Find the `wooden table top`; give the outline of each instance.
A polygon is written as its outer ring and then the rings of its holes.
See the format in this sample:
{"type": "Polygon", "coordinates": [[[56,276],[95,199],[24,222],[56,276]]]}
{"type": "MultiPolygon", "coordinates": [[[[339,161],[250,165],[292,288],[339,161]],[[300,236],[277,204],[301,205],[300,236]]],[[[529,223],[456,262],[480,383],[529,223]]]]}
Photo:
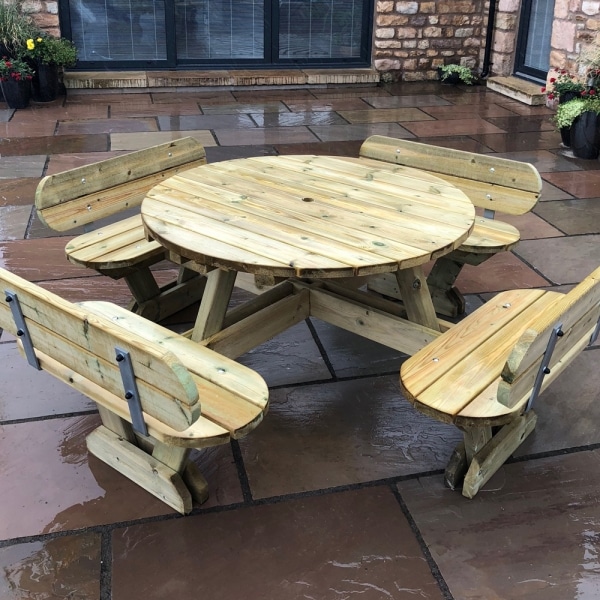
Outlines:
{"type": "Polygon", "coordinates": [[[458,247],[468,236],[474,224],[475,212],[472,203],[460,190],[438,178],[418,170],[367,159],[321,156],[272,156],[224,161],[194,168],[167,179],[153,188],[143,201],[141,211],[148,236],[179,256],[209,267],[218,267],[278,277],[344,277],[389,272],[421,265],[458,247]]]}

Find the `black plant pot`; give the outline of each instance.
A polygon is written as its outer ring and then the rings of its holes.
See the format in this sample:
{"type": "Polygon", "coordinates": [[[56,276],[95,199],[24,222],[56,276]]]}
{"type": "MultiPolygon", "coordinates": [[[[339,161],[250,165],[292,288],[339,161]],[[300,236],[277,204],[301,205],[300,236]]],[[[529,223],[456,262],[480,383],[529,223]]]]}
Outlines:
{"type": "Polygon", "coordinates": [[[31,96],[31,81],[26,79],[18,81],[13,79],[8,79],[8,80],[0,82],[5,101],[10,109],[19,109],[28,108],[31,96]]]}
{"type": "Polygon", "coordinates": [[[35,102],[50,102],[57,98],[59,91],[59,74],[57,65],[53,64],[48,64],[38,63],[35,68],[36,72],[32,81],[32,97],[35,102]]]}
{"type": "Polygon", "coordinates": [[[571,127],[563,127],[559,129],[559,130],[561,137],[562,145],[567,148],[570,148],[571,144],[571,127]]]}
{"type": "Polygon", "coordinates": [[[449,72],[444,79],[444,73],[441,68],[438,67],[438,77],[442,84],[446,84],[455,85],[460,83],[461,81],[459,74],[455,72],[449,72]]]}
{"type": "Polygon", "coordinates": [[[569,91],[567,92],[563,92],[563,93],[559,95],[559,104],[562,104],[568,102],[573,99],[581,97],[581,92],[569,91]]]}
{"type": "Polygon", "coordinates": [[[581,114],[573,123],[571,130],[571,146],[574,156],[584,159],[597,159],[600,153],[600,115],[592,111],[588,111],[581,114]]]}

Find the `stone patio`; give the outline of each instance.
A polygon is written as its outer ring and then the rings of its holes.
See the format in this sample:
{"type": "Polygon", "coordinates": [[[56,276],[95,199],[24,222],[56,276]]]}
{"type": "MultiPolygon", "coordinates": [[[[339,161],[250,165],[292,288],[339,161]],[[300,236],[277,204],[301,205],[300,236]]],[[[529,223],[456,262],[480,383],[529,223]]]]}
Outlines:
{"type": "MultiPolygon", "coordinates": [[[[260,599],[373,600],[453,599],[460,600],[598,600],[600,591],[600,342],[588,349],[538,400],[539,425],[519,450],[472,501],[442,486],[442,470],[461,433],[419,414],[401,396],[397,375],[404,356],[318,321],[306,321],[239,359],[262,374],[271,388],[271,409],[264,422],[244,440],[197,453],[194,458],[209,481],[210,499],[184,518],[86,452],[84,437],[100,421],[93,403],[48,375],[29,368],[6,333],[0,339],[0,596],[1,600],[68,598],[72,600],[260,599]]],[[[247,156],[304,153],[356,155],[364,137],[377,133],[532,162],[544,178],[544,195],[531,215],[509,220],[522,230],[523,240],[514,252],[496,256],[481,267],[464,269],[458,282],[471,310],[505,288],[538,287],[567,290],[600,264],[600,161],[570,159],[550,121],[551,112],[545,106],[527,106],[480,86],[467,88],[424,82],[386,86],[313,87],[302,89],[198,90],[127,93],[78,92],[16,112],[0,105],[0,265],[73,301],[106,299],[126,306],[129,296],[126,286],[67,263],[62,249],[70,238],[45,229],[33,211],[34,189],[42,176],[190,134],[205,144],[209,162],[247,156]]],[[[193,310],[169,320],[168,325],[181,328],[193,319],[193,310]]],[[[161,263],[159,277],[171,278],[171,266],[161,263]]]]}

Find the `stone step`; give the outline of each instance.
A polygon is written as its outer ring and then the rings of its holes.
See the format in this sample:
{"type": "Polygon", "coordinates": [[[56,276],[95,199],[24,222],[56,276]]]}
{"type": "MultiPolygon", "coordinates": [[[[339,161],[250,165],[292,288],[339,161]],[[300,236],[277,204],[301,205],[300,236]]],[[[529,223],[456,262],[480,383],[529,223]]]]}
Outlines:
{"type": "Polygon", "coordinates": [[[222,88],[229,88],[255,86],[296,86],[342,84],[375,84],[379,82],[379,72],[370,68],[354,69],[313,69],[291,70],[227,70],[205,71],[196,70],[178,71],[173,70],[161,71],[121,71],[65,72],[64,77],[65,88],[72,90],[95,89],[132,89],[143,90],[161,88],[205,88],[209,87],[222,88]]]}
{"type": "Polygon", "coordinates": [[[545,94],[541,92],[542,85],[511,76],[507,77],[494,76],[487,79],[487,86],[489,89],[514,99],[525,104],[532,105],[543,105],[546,101],[545,94]]]}

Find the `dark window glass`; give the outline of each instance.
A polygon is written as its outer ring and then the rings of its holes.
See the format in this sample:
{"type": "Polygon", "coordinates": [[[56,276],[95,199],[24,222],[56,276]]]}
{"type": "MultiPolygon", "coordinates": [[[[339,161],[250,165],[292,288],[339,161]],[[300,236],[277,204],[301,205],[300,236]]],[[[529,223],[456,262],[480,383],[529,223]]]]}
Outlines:
{"type": "Polygon", "coordinates": [[[281,58],[340,58],[359,57],[361,49],[362,21],[364,0],[280,0],[279,54],[281,58]]]}
{"type": "Polygon", "coordinates": [[[176,37],[178,58],[187,59],[225,59],[229,58],[262,59],[264,54],[264,0],[185,0],[176,3],[176,37]]]}
{"type": "Polygon", "coordinates": [[[158,60],[166,58],[166,44],[164,0],[70,0],[71,37],[78,50],[79,61],[146,60],[158,60]]]}

